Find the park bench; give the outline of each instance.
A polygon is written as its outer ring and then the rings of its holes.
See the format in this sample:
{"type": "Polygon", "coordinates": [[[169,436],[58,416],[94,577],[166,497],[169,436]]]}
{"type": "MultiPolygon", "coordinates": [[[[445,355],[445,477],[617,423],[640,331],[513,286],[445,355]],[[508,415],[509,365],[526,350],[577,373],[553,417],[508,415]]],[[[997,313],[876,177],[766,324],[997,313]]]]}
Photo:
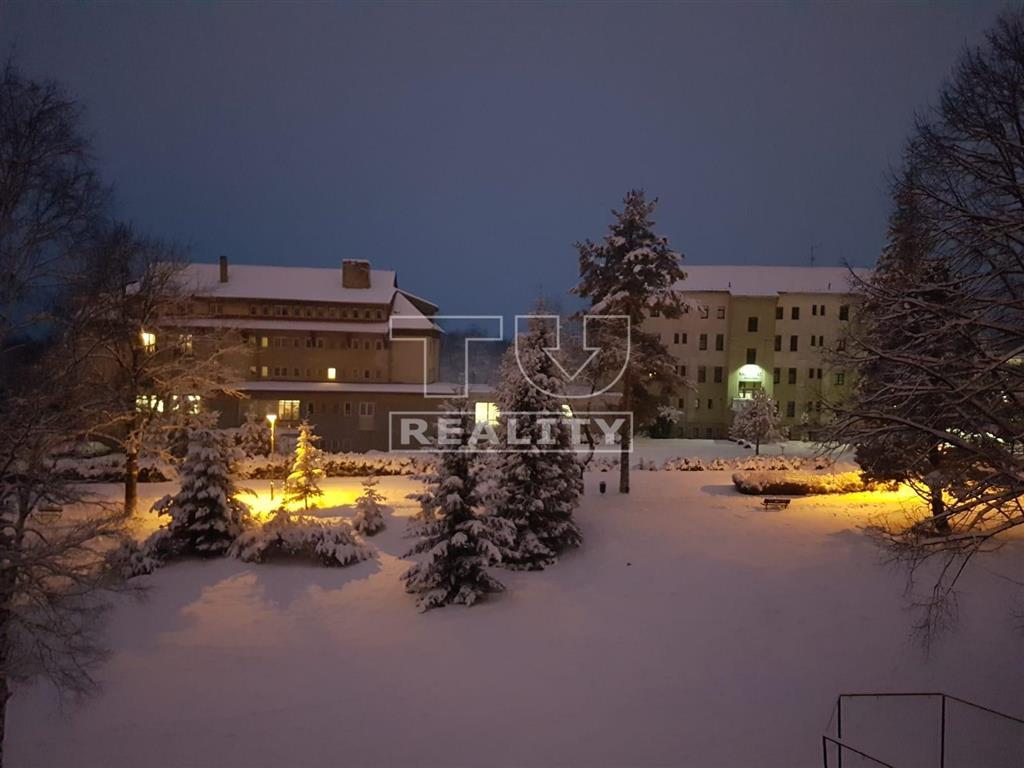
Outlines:
{"type": "Polygon", "coordinates": [[[61,505],[44,503],[39,505],[36,510],[37,518],[43,522],[54,522],[59,518],[63,510],[61,505]]]}
{"type": "Polygon", "coordinates": [[[767,509],[785,509],[789,506],[791,499],[766,497],[763,501],[763,506],[767,509]]]}

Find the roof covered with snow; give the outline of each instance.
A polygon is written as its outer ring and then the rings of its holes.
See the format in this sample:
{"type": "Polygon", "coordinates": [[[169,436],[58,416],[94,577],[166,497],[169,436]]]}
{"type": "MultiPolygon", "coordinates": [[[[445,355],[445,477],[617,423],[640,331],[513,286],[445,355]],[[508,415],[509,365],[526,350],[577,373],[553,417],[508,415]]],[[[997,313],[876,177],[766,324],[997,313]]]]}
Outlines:
{"type": "Polygon", "coordinates": [[[370,288],[343,288],[341,266],[330,268],[230,264],[228,268],[228,282],[219,282],[219,265],[215,263],[191,263],[185,267],[186,286],[198,295],[220,298],[231,298],[335,302],[369,304],[388,304],[397,289],[396,272],[387,270],[370,270],[370,288]]]}
{"type": "MultiPolygon", "coordinates": [[[[845,267],[718,265],[683,265],[688,278],[676,284],[676,289],[684,292],[727,292],[734,295],[747,296],[769,296],[784,293],[848,293],[851,289],[851,270],[845,267]]],[[[862,277],[869,276],[871,269],[854,268],[853,272],[862,277]]]]}

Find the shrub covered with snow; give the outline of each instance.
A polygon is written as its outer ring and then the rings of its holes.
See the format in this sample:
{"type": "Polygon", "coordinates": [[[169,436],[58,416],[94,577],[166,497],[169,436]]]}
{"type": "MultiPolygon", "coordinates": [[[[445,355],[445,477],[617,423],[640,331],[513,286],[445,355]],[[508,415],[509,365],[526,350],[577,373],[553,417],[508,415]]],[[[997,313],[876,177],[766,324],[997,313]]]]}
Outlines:
{"type": "Polygon", "coordinates": [[[878,483],[865,482],[860,472],[820,473],[789,471],[767,471],[760,470],[735,472],[731,479],[740,493],[751,494],[809,495],[824,494],[839,494],[879,489],[878,483]]]}
{"type": "Polygon", "coordinates": [[[386,498],[376,489],[379,482],[376,476],[369,476],[362,481],[363,493],[355,500],[357,511],[353,519],[353,526],[360,534],[373,536],[385,527],[383,502],[386,498]]]}
{"type": "MultiPolygon", "coordinates": [[[[326,477],[359,477],[372,475],[383,476],[405,476],[420,475],[432,471],[434,464],[434,458],[427,456],[413,456],[393,455],[385,453],[336,453],[322,452],[321,465],[326,477]]],[[[240,477],[244,479],[271,479],[285,477],[290,470],[290,457],[282,455],[251,457],[240,462],[237,470],[240,477]]]]}
{"type": "Polygon", "coordinates": [[[235,539],[229,552],[243,561],[262,562],[276,560],[302,560],[329,566],[344,566],[370,558],[372,553],[347,521],[327,522],[308,516],[294,515],[282,509],[261,525],[249,528],[235,539]]]}

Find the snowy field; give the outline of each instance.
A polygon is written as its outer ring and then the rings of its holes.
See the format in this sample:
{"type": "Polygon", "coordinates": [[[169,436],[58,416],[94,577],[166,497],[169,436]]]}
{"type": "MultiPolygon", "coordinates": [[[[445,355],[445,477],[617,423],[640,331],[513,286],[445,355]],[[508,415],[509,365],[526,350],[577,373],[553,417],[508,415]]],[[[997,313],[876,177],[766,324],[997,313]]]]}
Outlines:
{"type": "MultiPolygon", "coordinates": [[[[404,519],[413,509],[403,495],[418,486],[412,478],[385,477],[380,485],[396,507],[384,533],[372,539],[380,558],[343,569],[247,564],[232,560],[173,564],[148,577],[149,599],[119,603],[110,626],[111,658],[102,671],[103,692],[81,705],[62,705],[47,686],[18,692],[9,711],[9,766],[285,768],[304,766],[775,766],[790,768],[821,765],[821,736],[840,691],[943,690],[1017,714],[1024,712],[1024,676],[1012,585],[1000,575],[1019,576],[1020,541],[976,563],[963,582],[961,624],[927,656],[909,640],[910,617],[902,606],[902,576],[881,566],[876,552],[857,530],[874,514],[896,514],[912,500],[900,493],[795,499],[787,511],[764,511],[758,498],[735,494],[727,472],[635,472],[632,496],[597,495],[597,483],[611,474],[590,474],[579,518],[586,546],[544,573],[499,573],[509,590],[471,608],[452,606],[420,615],[401,585],[404,519]]],[[[358,479],[327,480],[328,500],[344,513],[359,491],[358,479]]],[[[150,500],[170,490],[171,484],[142,486],[150,500]]],[[[253,481],[263,505],[269,506],[266,483],[253,481]]],[[[143,518],[140,533],[155,524],[143,518]]]]}

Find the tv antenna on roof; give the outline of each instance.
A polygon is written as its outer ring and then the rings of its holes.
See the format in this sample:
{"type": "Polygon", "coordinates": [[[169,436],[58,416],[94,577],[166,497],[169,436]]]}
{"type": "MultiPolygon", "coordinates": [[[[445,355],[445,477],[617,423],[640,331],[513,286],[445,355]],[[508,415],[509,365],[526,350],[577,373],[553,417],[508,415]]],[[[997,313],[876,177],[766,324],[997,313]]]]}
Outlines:
{"type": "Polygon", "coordinates": [[[810,266],[813,267],[815,266],[816,258],[816,253],[815,255],[816,248],[820,247],[821,243],[812,244],[810,248],[810,266]]]}

